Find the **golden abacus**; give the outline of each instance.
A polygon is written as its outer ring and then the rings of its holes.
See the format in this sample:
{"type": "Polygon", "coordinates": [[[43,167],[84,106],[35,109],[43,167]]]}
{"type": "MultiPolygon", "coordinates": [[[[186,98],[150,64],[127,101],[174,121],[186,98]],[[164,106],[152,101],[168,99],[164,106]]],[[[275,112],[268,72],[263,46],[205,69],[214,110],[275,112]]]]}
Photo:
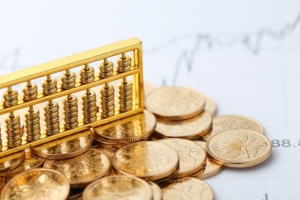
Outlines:
{"type": "Polygon", "coordinates": [[[55,140],[84,130],[120,119],[143,111],[144,105],[143,80],[142,53],[142,42],[134,37],[123,41],[81,53],[5,75],[0,78],[0,89],[7,88],[3,95],[3,103],[0,107],[0,116],[9,115],[0,123],[5,123],[5,130],[1,130],[0,144],[1,148],[0,157],[23,150],[31,146],[34,146],[55,140]],[[122,83],[118,88],[118,102],[116,103],[115,96],[117,92],[111,82],[118,80],[122,83]],[[66,97],[63,101],[64,116],[59,115],[59,101],[61,97],[66,97]],[[23,95],[18,95],[18,91],[12,88],[15,86],[22,83],[26,85],[22,91],[23,95]],[[16,111],[20,110],[25,108],[28,110],[23,121],[21,116],[16,115],[16,111]],[[82,98],[82,104],[78,104],[78,97],[72,94],[84,91],[82,98]],[[62,73],[61,84],[52,75],[56,73],[62,73]],[[33,81],[44,77],[44,82],[39,86],[33,83],[33,81]],[[40,115],[44,115],[45,127],[41,127],[40,115]],[[97,63],[99,71],[96,74],[94,68],[89,65],[97,63]],[[37,109],[36,105],[42,103],[46,103],[44,109],[37,109]],[[101,87],[99,94],[96,95],[92,88],[101,87]],[[82,110],[83,118],[81,121],[78,113],[80,107],[82,110]],[[120,58],[114,63],[110,60],[117,56],[120,58]],[[70,70],[82,69],[76,74],[70,70]],[[22,122],[25,126],[25,137],[23,133],[22,122]],[[63,120],[63,126],[59,122],[63,120]],[[96,105],[100,102],[100,106],[96,105]],[[131,82],[127,80],[130,78],[131,82]]]}

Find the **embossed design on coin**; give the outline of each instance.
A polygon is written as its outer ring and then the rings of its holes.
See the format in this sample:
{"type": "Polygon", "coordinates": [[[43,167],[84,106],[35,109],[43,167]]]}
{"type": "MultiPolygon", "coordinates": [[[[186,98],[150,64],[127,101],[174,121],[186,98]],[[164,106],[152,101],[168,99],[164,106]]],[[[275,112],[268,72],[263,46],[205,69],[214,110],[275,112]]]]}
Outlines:
{"type": "Polygon", "coordinates": [[[133,175],[142,178],[146,180],[157,180],[165,177],[170,175],[178,168],[179,158],[177,153],[174,149],[167,145],[159,142],[149,141],[145,141],[143,142],[137,142],[123,147],[116,152],[112,160],[114,168],[120,173],[127,175],[133,175]]]}
{"type": "Polygon", "coordinates": [[[9,177],[12,177],[16,175],[16,174],[21,172],[26,171],[39,167],[44,163],[45,159],[45,158],[40,157],[34,154],[29,150],[31,149],[26,149],[25,152],[25,158],[23,162],[17,167],[15,169],[11,170],[5,174],[9,177]]]}
{"type": "Polygon", "coordinates": [[[241,130],[231,130],[222,132],[214,136],[208,141],[208,145],[207,147],[209,155],[217,162],[224,165],[224,166],[240,168],[244,167],[248,167],[256,165],[262,162],[267,159],[270,155],[272,146],[269,140],[263,135],[255,131],[247,130],[239,129],[241,130]]]}
{"type": "Polygon", "coordinates": [[[205,111],[209,113],[212,117],[216,115],[217,111],[217,105],[215,101],[210,97],[206,95],[205,96],[206,103],[205,106],[205,111]]]}
{"type": "Polygon", "coordinates": [[[163,195],[163,199],[166,200],[180,200],[184,199],[193,200],[213,200],[214,198],[214,193],[212,189],[209,185],[202,181],[198,179],[186,177],[182,178],[176,179],[170,179],[160,182],[159,184],[162,189],[163,195]]]}
{"type": "Polygon", "coordinates": [[[110,168],[110,160],[107,155],[99,150],[95,149],[91,149],[80,156],[70,159],[58,160],[47,160],[44,165],[45,168],[49,168],[57,171],[61,173],[66,176],[70,183],[72,188],[83,187],[95,180],[101,178],[109,172],[110,168]]]}
{"type": "Polygon", "coordinates": [[[171,176],[174,177],[181,177],[190,175],[200,170],[204,164],[204,163],[206,156],[206,151],[201,147],[192,141],[184,139],[168,138],[170,139],[165,139],[159,140],[157,141],[168,145],[175,149],[179,155],[179,169],[174,172],[171,176]]]}
{"type": "Polygon", "coordinates": [[[154,115],[145,109],[144,112],[135,115],[122,120],[114,121],[115,122],[109,124],[96,127],[94,129],[97,134],[96,138],[101,139],[108,142],[114,143],[118,142],[119,143],[123,143],[127,144],[138,141],[144,139],[146,139],[154,132],[156,124],[156,119],[154,115]]]}
{"type": "Polygon", "coordinates": [[[7,171],[15,168],[20,165],[23,161],[25,157],[24,156],[25,154],[23,150],[22,152],[14,153],[16,154],[11,154],[11,155],[0,158],[0,172],[7,172],[7,171]]]}
{"type": "Polygon", "coordinates": [[[166,121],[158,120],[157,123],[155,131],[161,138],[172,137],[190,139],[196,139],[210,131],[211,127],[212,118],[211,117],[207,112],[204,112],[190,119],[179,121],[166,121]]]}
{"type": "Polygon", "coordinates": [[[206,141],[209,140],[210,136],[216,135],[217,134],[223,131],[229,130],[240,129],[245,129],[252,130],[257,132],[262,133],[264,132],[263,127],[260,122],[252,118],[246,116],[238,115],[222,115],[224,116],[220,116],[213,118],[212,127],[212,131],[209,133],[203,136],[203,137],[206,141]]]}
{"type": "Polygon", "coordinates": [[[175,120],[181,120],[190,118],[197,115],[204,110],[205,102],[205,97],[200,93],[191,89],[183,87],[174,86],[170,87],[164,87],[156,90],[150,93],[147,97],[145,103],[146,108],[153,113],[158,117],[162,119],[175,120]]]}
{"type": "Polygon", "coordinates": [[[117,175],[105,177],[94,182],[87,186],[83,193],[83,200],[92,200],[105,199],[109,200],[113,199],[140,200],[140,199],[147,200],[152,200],[152,191],[148,183],[139,178],[127,176],[117,175]]]}
{"type": "Polygon", "coordinates": [[[87,130],[64,138],[47,143],[37,146],[32,147],[32,151],[39,156],[50,159],[62,159],[71,158],[81,154],[87,151],[91,146],[93,142],[93,135],[91,131],[87,130]]]}
{"type": "Polygon", "coordinates": [[[4,200],[14,199],[23,200],[31,199],[32,200],[54,200],[52,199],[59,200],[64,200],[68,197],[70,187],[68,182],[66,178],[61,174],[53,170],[47,169],[43,169],[39,168],[39,169],[30,170],[16,175],[7,183],[3,190],[1,194],[1,199],[4,200]]]}

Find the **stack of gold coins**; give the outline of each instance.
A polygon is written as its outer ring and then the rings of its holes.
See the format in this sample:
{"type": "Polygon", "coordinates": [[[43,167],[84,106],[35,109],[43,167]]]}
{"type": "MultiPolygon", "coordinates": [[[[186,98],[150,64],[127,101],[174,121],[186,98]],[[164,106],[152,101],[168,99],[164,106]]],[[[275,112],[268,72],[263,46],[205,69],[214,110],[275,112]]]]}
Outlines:
{"type": "Polygon", "coordinates": [[[0,159],[0,183],[1,199],[67,199],[71,200],[114,199],[126,199],[173,200],[178,199],[213,200],[215,195],[212,187],[203,181],[221,171],[222,167],[244,168],[259,164],[267,159],[271,152],[271,143],[264,134],[262,125],[256,120],[242,115],[231,115],[215,116],[217,112],[217,106],[213,99],[194,90],[184,87],[170,87],[156,88],[152,85],[148,90],[146,85],[145,91],[147,91],[145,101],[146,110],[139,114],[72,135],[59,140],[33,147],[23,152],[17,153],[0,159]]]}

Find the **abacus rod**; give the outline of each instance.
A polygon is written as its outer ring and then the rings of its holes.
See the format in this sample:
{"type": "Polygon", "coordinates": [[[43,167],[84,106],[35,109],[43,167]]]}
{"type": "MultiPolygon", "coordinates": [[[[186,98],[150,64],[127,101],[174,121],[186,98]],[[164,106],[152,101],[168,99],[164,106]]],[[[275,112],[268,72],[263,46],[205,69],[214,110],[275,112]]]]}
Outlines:
{"type": "Polygon", "coordinates": [[[137,108],[128,112],[120,113],[108,118],[105,118],[95,122],[87,124],[80,123],[78,127],[75,128],[70,130],[62,131],[58,134],[57,134],[28,143],[14,148],[5,150],[1,152],[0,153],[0,157],[1,157],[14,153],[18,152],[31,147],[32,146],[36,146],[42,144],[71,135],[72,134],[90,129],[90,128],[100,126],[98,125],[106,124],[112,121],[118,120],[121,118],[125,118],[142,112],[144,108],[137,108]]]}
{"type": "Polygon", "coordinates": [[[0,89],[5,88],[9,86],[16,85],[25,82],[29,80],[33,80],[39,78],[52,74],[64,71],[64,70],[73,68],[81,66],[85,64],[94,62],[110,57],[118,55],[125,52],[133,51],[137,49],[142,49],[142,45],[141,41],[136,38],[132,38],[127,40],[126,40],[112,44],[102,47],[94,49],[81,53],[70,56],[60,59],[46,63],[38,65],[25,69],[17,71],[11,73],[6,75],[0,76],[0,89]]]}
{"type": "Polygon", "coordinates": [[[37,99],[32,100],[27,102],[22,100],[19,100],[17,105],[10,107],[5,108],[2,106],[0,106],[0,115],[16,110],[18,110],[24,108],[47,101],[74,93],[80,91],[85,90],[88,88],[96,87],[96,86],[104,84],[108,82],[110,82],[121,79],[128,76],[135,75],[143,73],[139,67],[138,69],[134,69],[130,71],[115,75],[104,79],[100,79],[100,81],[97,77],[94,82],[86,84],[77,83],[74,88],[73,88],[66,90],[58,89],[56,93],[45,96],[42,93],[42,91],[40,91],[38,96],[37,99]]]}

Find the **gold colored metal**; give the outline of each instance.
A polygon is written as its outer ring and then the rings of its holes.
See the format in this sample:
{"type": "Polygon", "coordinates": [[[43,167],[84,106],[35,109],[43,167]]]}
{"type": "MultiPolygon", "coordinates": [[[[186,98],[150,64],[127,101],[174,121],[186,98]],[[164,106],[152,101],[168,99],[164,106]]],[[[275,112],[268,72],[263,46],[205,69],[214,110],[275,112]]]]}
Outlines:
{"type": "Polygon", "coordinates": [[[198,115],[192,118],[186,120],[176,121],[171,121],[157,120],[157,123],[155,131],[158,136],[162,138],[168,138],[170,137],[175,138],[194,139],[198,138],[207,133],[211,130],[212,119],[210,114],[209,113],[204,111],[198,115]]]}
{"type": "MultiPolygon", "coordinates": [[[[142,112],[144,107],[143,75],[142,56],[142,44],[140,40],[133,38],[95,49],[43,64],[8,74],[0,77],[0,89],[8,87],[8,91],[4,93],[4,100],[0,107],[0,115],[10,113],[10,117],[7,121],[8,129],[3,130],[7,133],[2,137],[7,137],[9,142],[3,141],[0,157],[7,155],[23,150],[32,146],[40,145],[85,130],[142,112]],[[107,85],[111,82],[127,78],[131,77],[133,87],[132,90],[132,109],[127,112],[119,112],[119,108],[115,108],[115,113],[109,117],[104,118],[101,112],[97,115],[99,109],[95,107],[97,95],[91,92],[91,88],[101,85],[107,85]],[[48,103],[45,108],[40,114],[45,115],[46,126],[46,130],[40,132],[40,139],[38,139],[38,126],[36,123],[30,130],[31,133],[28,141],[21,139],[19,118],[13,112],[26,108],[34,110],[33,106],[44,102],[48,103]],[[93,73],[93,69],[89,65],[90,63],[99,62],[104,59],[108,59],[115,56],[129,53],[132,54],[130,65],[126,65],[126,70],[121,73],[117,69],[110,72],[113,75],[101,79],[100,75],[93,73]],[[63,120],[59,116],[57,99],[64,96],[68,96],[65,106],[66,120],[65,126],[62,129],[58,123],[63,120]],[[86,95],[83,101],[83,105],[78,105],[72,94],[86,90],[86,95]],[[18,93],[11,87],[25,82],[27,86],[24,90],[24,95],[18,98],[18,93]],[[31,82],[36,79],[46,77],[46,81],[41,84],[43,90],[36,93],[37,87],[31,82]],[[56,79],[51,77],[52,74],[65,72],[62,78],[62,85],[58,88],[56,79]],[[76,80],[76,76],[71,70],[84,66],[84,71],[81,75],[81,79],[76,80]],[[79,108],[83,110],[84,119],[78,118],[75,114],[79,108]],[[78,120],[75,120],[76,116],[78,120]],[[74,113],[71,115],[67,114],[74,113]]],[[[37,113],[31,115],[37,116],[37,113]]]]}
{"type": "Polygon", "coordinates": [[[34,109],[34,107],[32,106],[30,106],[27,114],[25,114],[25,124],[27,137],[27,141],[29,142],[37,140],[39,140],[41,135],[40,122],[40,114],[38,109],[34,109]]]}
{"type": "MultiPolygon", "coordinates": [[[[202,169],[199,170],[199,171],[194,174],[190,175],[192,177],[197,178],[201,180],[206,179],[215,175],[221,171],[222,167],[223,166],[214,162],[208,157],[206,157],[205,165],[204,165],[202,169]]],[[[206,146],[207,146],[206,142],[202,141],[194,141],[195,143],[199,145],[204,149],[206,150],[206,146]]]]}
{"type": "Polygon", "coordinates": [[[213,118],[212,127],[212,131],[203,136],[203,139],[207,141],[209,140],[209,138],[221,132],[229,130],[240,129],[246,129],[255,131],[263,134],[264,133],[264,129],[261,123],[258,121],[254,119],[247,116],[239,115],[221,115],[223,116],[218,116],[213,118]]]}
{"type": "Polygon", "coordinates": [[[104,176],[110,172],[111,162],[107,155],[99,150],[92,148],[86,152],[74,158],[69,159],[57,160],[47,160],[44,164],[44,168],[47,168],[55,170],[65,175],[69,182],[72,188],[78,188],[85,187],[92,182],[104,176]]]}
{"type": "Polygon", "coordinates": [[[168,179],[161,182],[159,182],[159,185],[162,189],[163,195],[163,199],[166,200],[180,200],[184,199],[197,200],[214,200],[214,193],[211,187],[206,183],[198,179],[194,178],[186,177],[182,177],[184,178],[174,179],[168,179]]]}
{"type": "Polygon", "coordinates": [[[206,152],[202,147],[189,140],[176,138],[170,138],[166,139],[162,139],[157,141],[165,144],[175,149],[179,156],[179,167],[171,176],[171,177],[176,178],[181,177],[188,176],[200,170],[204,165],[205,164],[206,152]]]}
{"type": "Polygon", "coordinates": [[[93,140],[93,135],[92,131],[88,130],[86,130],[61,139],[52,141],[38,146],[31,147],[33,152],[39,156],[50,159],[63,159],[72,158],[77,156],[87,151],[92,146],[93,140]]]}
{"type": "Polygon", "coordinates": [[[117,150],[112,160],[113,165],[116,170],[121,174],[134,176],[148,180],[156,180],[161,179],[170,175],[178,168],[179,162],[179,158],[177,152],[171,147],[165,144],[159,142],[147,141],[143,141],[130,144],[117,150]]]}
{"type": "Polygon", "coordinates": [[[100,140],[100,142],[105,141],[112,143],[118,143],[127,144],[141,140],[145,140],[154,132],[156,123],[156,119],[153,114],[146,110],[144,112],[132,116],[125,119],[123,119],[104,125],[94,128],[95,132],[100,140]]]}
{"type": "Polygon", "coordinates": [[[204,109],[205,103],[205,99],[204,95],[192,89],[183,87],[174,86],[170,87],[163,87],[153,91],[147,97],[145,103],[147,109],[154,114],[158,118],[165,120],[182,120],[191,118],[201,113],[204,109]]]}
{"type": "MultiPolygon", "coordinates": [[[[4,174],[3,175],[3,176],[12,177],[13,177],[19,173],[33,169],[40,167],[44,163],[45,159],[45,158],[40,157],[32,153],[30,149],[26,149],[25,152],[25,158],[21,164],[14,169],[10,170],[4,174]]],[[[0,175],[2,176],[2,174],[1,173],[0,175]]]]}
{"type": "Polygon", "coordinates": [[[159,87],[155,85],[152,83],[148,82],[144,82],[144,90],[145,96],[146,98],[148,94],[155,90],[159,88],[159,87]]]}
{"type": "MultiPolygon", "coordinates": [[[[95,93],[90,91],[90,88],[87,88],[86,91],[85,96],[82,96],[83,108],[82,106],[83,116],[83,120],[85,124],[91,123],[96,121],[97,119],[97,110],[96,99],[96,95],[95,93]]],[[[94,81],[95,79],[94,72],[94,68],[91,67],[86,64],[82,70],[80,71],[81,83],[84,84],[90,83],[94,81]]]]}
{"type": "Polygon", "coordinates": [[[211,137],[207,143],[207,151],[210,156],[214,162],[221,164],[228,167],[238,168],[242,168],[254,166],[259,164],[266,160],[271,154],[272,145],[268,138],[262,134],[255,131],[243,129],[232,130],[224,131],[211,137]]]}
{"type": "Polygon", "coordinates": [[[13,169],[17,167],[23,162],[24,158],[24,151],[16,153],[3,157],[0,157],[0,172],[6,172],[13,169]]]}
{"type": "Polygon", "coordinates": [[[205,104],[205,108],[204,108],[206,112],[208,112],[213,118],[216,115],[217,111],[217,105],[215,101],[215,100],[210,97],[206,95],[205,94],[205,99],[206,103],[205,104]]]}
{"type": "Polygon", "coordinates": [[[24,200],[30,199],[33,200],[54,200],[52,199],[59,200],[65,200],[69,194],[70,186],[67,179],[60,173],[53,170],[39,168],[31,170],[18,174],[11,179],[6,185],[3,189],[1,195],[1,200],[9,200],[13,199],[24,200]]]}
{"type": "Polygon", "coordinates": [[[152,200],[162,200],[162,192],[161,188],[155,183],[150,181],[148,182],[152,190],[153,198],[152,200]]]}
{"type": "Polygon", "coordinates": [[[59,107],[58,103],[55,102],[51,100],[52,101],[49,101],[47,106],[44,107],[44,113],[46,125],[46,134],[47,136],[51,136],[60,132],[60,128],[59,113],[59,107]]]}
{"type": "Polygon", "coordinates": [[[48,75],[47,74],[46,79],[42,84],[43,90],[43,95],[47,96],[48,95],[55,94],[57,91],[57,83],[56,79],[52,79],[50,75],[48,75]]]}
{"type": "Polygon", "coordinates": [[[87,186],[83,193],[83,200],[109,199],[117,199],[144,200],[152,200],[152,192],[151,188],[148,183],[141,179],[130,176],[114,175],[112,176],[104,177],[94,182],[87,186]]]}
{"type": "MultiPolygon", "coordinates": [[[[120,112],[126,112],[131,110],[132,108],[132,92],[133,84],[127,82],[126,78],[125,76],[122,80],[122,84],[119,87],[119,96],[120,112]]],[[[118,72],[121,73],[127,72],[129,71],[131,66],[131,62],[132,62],[130,57],[125,55],[125,53],[122,53],[121,57],[118,61],[118,72]]]]}

